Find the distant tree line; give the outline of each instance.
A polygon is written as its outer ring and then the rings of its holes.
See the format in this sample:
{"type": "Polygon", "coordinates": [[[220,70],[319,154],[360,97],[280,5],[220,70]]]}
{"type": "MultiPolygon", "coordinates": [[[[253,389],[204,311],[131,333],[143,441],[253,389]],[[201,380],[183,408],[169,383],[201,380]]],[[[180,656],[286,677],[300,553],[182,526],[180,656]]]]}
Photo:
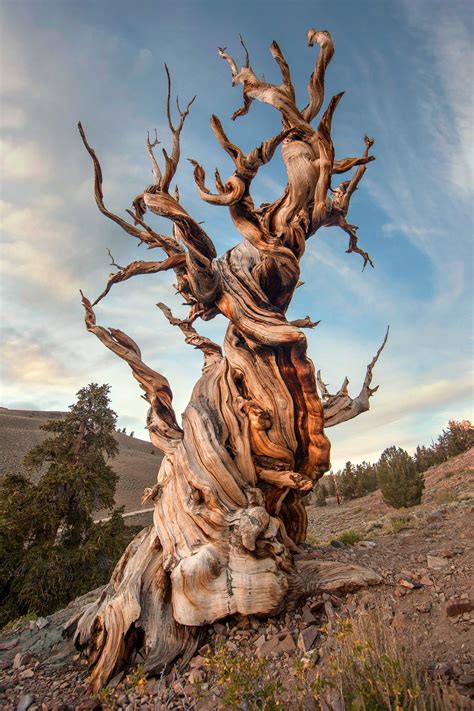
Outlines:
{"type": "Polygon", "coordinates": [[[383,451],[379,460],[374,464],[365,461],[360,464],[346,463],[343,469],[328,475],[318,482],[312,495],[314,503],[319,506],[325,505],[327,497],[334,497],[346,501],[364,496],[380,487],[386,503],[397,508],[414,505],[420,502],[424,486],[422,474],[428,469],[466,451],[474,446],[474,428],[469,421],[458,421],[450,420],[447,427],[431,446],[418,446],[412,458],[403,448],[392,446],[383,451]]]}
{"type": "Polygon", "coordinates": [[[107,461],[118,454],[118,446],[114,436],[117,415],[109,408],[109,386],[93,384],[78,391],[76,402],[62,420],[49,420],[41,429],[52,434],[29,452],[24,461],[26,469],[41,475],[36,484],[22,473],[13,472],[3,478],[0,485],[0,627],[11,620],[28,613],[47,614],[63,606],[76,597],[106,582],[109,578],[114,565],[137,530],[125,526],[120,510],[115,509],[107,522],[94,524],[93,513],[101,509],[113,510],[115,489],[118,477],[107,461]]]}

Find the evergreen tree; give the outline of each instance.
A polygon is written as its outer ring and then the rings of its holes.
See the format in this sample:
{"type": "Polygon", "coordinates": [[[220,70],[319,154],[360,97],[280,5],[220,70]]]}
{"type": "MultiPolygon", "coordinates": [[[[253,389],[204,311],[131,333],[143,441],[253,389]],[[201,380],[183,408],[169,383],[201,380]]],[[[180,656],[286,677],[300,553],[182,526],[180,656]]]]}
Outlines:
{"type": "Polygon", "coordinates": [[[31,450],[25,458],[25,466],[41,475],[36,485],[23,475],[11,474],[3,479],[0,489],[0,624],[27,612],[49,613],[79,595],[107,580],[113,566],[135,531],[126,527],[119,512],[115,512],[109,522],[94,525],[93,513],[99,509],[113,509],[117,476],[106,460],[117,455],[118,447],[113,435],[117,416],[109,407],[109,386],[92,384],[78,391],[76,402],[62,420],[49,420],[41,429],[53,434],[31,450]]]}
{"type": "Polygon", "coordinates": [[[366,495],[378,488],[376,467],[370,463],[363,461],[362,463],[355,466],[356,486],[355,488],[356,492],[356,497],[361,497],[366,495]]]}
{"type": "Polygon", "coordinates": [[[474,428],[470,422],[466,420],[460,422],[452,420],[448,424],[448,428],[442,432],[437,441],[436,448],[442,456],[442,462],[448,459],[464,452],[474,446],[474,428]]]}
{"type": "Polygon", "coordinates": [[[314,487],[313,492],[312,503],[316,506],[326,506],[326,492],[324,486],[320,480],[314,487]]]}
{"type": "Polygon", "coordinates": [[[118,451],[118,445],[113,435],[117,417],[115,413],[109,406],[109,386],[93,383],[77,392],[77,401],[62,420],[51,420],[42,426],[42,430],[56,434],[32,449],[25,458],[24,463],[27,468],[39,470],[43,474],[36,488],[37,511],[44,514],[37,517],[32,534],[36,542],[53,543],[60,533],[62,544],[76,546],[83,541],[93,523],[92,514],[95,510],[113,508],[115,489],[118,477],[105,459],[115,457],[118,451]]]}
{"type": "Polygon", "coordinates": [[[326,495],[330,497],[335,497],[336,493],[335,476],[332,469],[325,478],[325,483],[326,495]]]}
{"type": "Polygon", "coordinates": [[[422,473],[431,467],[441,463],[445,460],[435,445],[430,447],[420,446],[416,448],[414,455],[414,459],[418,472],[422,473]]]}
{"type": "Polygon", "coordinates": [[[354,466],[349,460],[346,464],[339,477],[338,483],[341,496],[346,500],[350,500],[357,497],[356,489],[357,487],[357,480],[354,466]]]}
{"type": "Polygon", "coordinates": [[[404,449],[393,446],[384,450],[377,465],[377,479],[385,502],[389,505],[398,508],[412,506],[420,503],[424,486],[424,481],[417,469],[415,462],[404,449]]]}

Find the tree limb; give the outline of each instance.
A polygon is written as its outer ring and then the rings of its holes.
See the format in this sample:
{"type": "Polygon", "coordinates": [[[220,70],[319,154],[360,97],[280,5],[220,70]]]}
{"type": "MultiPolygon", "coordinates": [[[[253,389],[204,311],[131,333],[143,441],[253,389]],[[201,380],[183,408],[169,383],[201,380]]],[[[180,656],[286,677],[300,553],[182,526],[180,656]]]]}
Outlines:
{"type": "Polygon", "coordinates": [[[222,359],[222,348],[210,339],[206,337],[200,336],[192,324],[193,318],[184,319],[184,320],[174,317],[170,309],[166,304],[159,302],[157,305],[172,325],[178,326],[185,336],[185,341],[203,352],[204,356],[204,370],[222,359]]]}
{"type": "MultiPolygon", "coordinates": [[[[184,253],[174,255],[162,261],[135,261],[125,267],[120,267],[118,272],[110,274],[105,289],[93,303],[92,306],[94,306],[106,296],[114,284],[127,280],[134,276],[146,274],[152,274],[171,269],[175,270],[180,267],[185,267],[186,263],[186,254],[184,253]]],[[[114,263],[113,266],[119,266],[114,263]]]]}
{"type": "Polygon", "coordinates": [[[319,325],[322,322],[319,320],[315,322],[312,321],[309,316],[307,316],[303,319],[298,319],[291,321],[290,320],[290,324],[299,328],[308,328],[312,329],[319,325]]]}
{"type": "Polygon", "coordinates": [[[146,230],[140,230],[106,208],[103,199],[102,185],[103,181],[101,166],[94,149],[89,145],[81,123],[79,121],[78,127],[83,143],[93,162],[95,179],[94,192],[96,203],[100,212],[120,226],[125,232],[154,247],[166,245],[169,238],[159,235],[146,225],[146,230]]]}
{"type": "Polygon", "coordinates": [[[153,370],[142,361],[139,347],[131,338],[121,331],[116,329],[107,329],[96,324],[96,319],[91,302],[84,295],[81,290],[82,303],[85,310],[85,322],[88,331],[94,333],[104,345],[128,363],[135,378],[144,392],[151,409],[149,420],[152,424],[149,428],[153,444],[167,452],[172,448],[182,439],[183,433],[177,422],[172,403],[172,392],[168,380],[162,375],[153,370]]]}
{"type": "Polygon", "coordinates": [[[367,367],[365,379],[361,390],[358,396],[353,399],[349,396],[347,388],[349,382],[346,376],[339,391],[335,395],[330,394],[325,383],[322,380],[320,370],[317,374],[317,379],[318,387],[323,405],[324,415],[325,427],[330,427],[349,420],[370,409],[369,399],[378,389],[378,385],[374,388],[370,387],[373,375],[373,369],[378,360],[380,355],[386,344],[389,332],[389,327],[388,327],[383,341],[375,356],[367,367]]]}
{"type": "Polygon", "coordinates": [[[320,49],[316,66],[310,78],[308,86],[309,104],[303,109],[301,113],[304,120],[310,123],[320,111],[324,98],[324,80],[327,67],[334,53],[334,48],[332,39],[330,33],[326,31],[319,31],[311,29],[307,31],[308,46],[312,47],[316,42],[320,47],[320,49]]]}

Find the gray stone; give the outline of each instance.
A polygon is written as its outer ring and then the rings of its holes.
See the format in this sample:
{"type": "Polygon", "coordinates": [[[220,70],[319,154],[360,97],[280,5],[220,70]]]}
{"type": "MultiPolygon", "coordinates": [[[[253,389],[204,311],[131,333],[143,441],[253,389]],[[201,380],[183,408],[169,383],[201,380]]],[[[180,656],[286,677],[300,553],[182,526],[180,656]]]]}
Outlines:
{"type": "Polygon", "coordinates": [[[440,557],[428,554],[427,557],[427,565],[429,569],[435,570],[439,570],[449,565],[449,560],[445,558],[440,557]]]}
{"type": "Polygon", "coordinates": [[[204,677],[203,672],[199,669],[194,668],[196,669],[192,669],[188,676],[188,680],[189,684],[196,684],[204,681],[204,677]]]}
{"type": "Polygon", "coordinates": [[[17,654],[16,652],[13,662],[13,669],[17,669],[21,666],[22,662],[22,654],[23,653],[19,652],[17,654]]]}
{"type": "Polygon", "coordinates": [[[315,625],[313,625],[300,632],[298,639],[297,645],[303,652],[307,652],[311,649],[318,634],[318,627],[315,625]]]}
{"type": "Polygon", "coordinates": [[[305,605],[302,610],[301,620],[306,623],[311,623],[316,621],[316,619],[312,613],[309,607],[310,606],[305,605]]]}
{"type": "Polygon", "coordinates": [[[26,694],[21,697],[16,707],[16,711],[25,711],[35,702],[35,698],[30,694],[26,694]]]}
{"type": "Polygon", "coordinates": [[[46,618],[42,617],[38,617],[38,618],[36,621],[36,625],[40,630],[49,625],[49,620],[46,618]]]}
{"type": "Polygon", "coordinates": [[[0,651],[7,651],[13,649],[18,643],[18,638],[14,638],[15,639],[0,642],[0,651]]]}

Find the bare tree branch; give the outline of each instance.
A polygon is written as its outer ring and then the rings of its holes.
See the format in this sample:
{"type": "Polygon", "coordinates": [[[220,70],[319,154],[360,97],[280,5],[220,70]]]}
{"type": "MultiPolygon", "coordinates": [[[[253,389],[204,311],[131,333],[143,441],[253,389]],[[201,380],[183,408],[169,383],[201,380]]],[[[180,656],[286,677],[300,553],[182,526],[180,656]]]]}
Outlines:
{"type": "Polygon", "coordinates": [[[310,123],[320,111],[324,98],[324,80],[327,67],[334,53],[334,47],[330,33],[326,31],[318,31],[314,29],[310,29],[307,33],[308,46],[312,47],[316,42],[320,47],[320,49],[316,66],[310,78],[308,87],[309,103],[301,112],[304,120],[310,123]]]}
{"type": "Polygon", "coordinates": [[[106,208],[103,199],[102,185],[103,181],[101,166],[96,154],[93,148],[89,144],[82,126],[79,121],[78,127],[83,143],[93,162],[94,168],[95,182],[94,191],[96,203],[100,212],[120,226],[125,232],[152,246],[161,246],[167,243],[168,238],[159,235],[147,226],[145,230],[140,230],[106,208]]]}
{"type": "Polygon", "coordinates": [[[162,178],[162,174],[153,151],[153,148],[160,144],[158,139],[156,127],[155,129],[155,139],[151,143],[149,136],[149,131],[147,134],[147,150],[149,154],[152,165],[152,172],[154,176],[156,185],[160,185],[162,178]]]}
{"type": "Polygon", "coordinates": [[[312,321],[309,316],[307,316],[303,319],[298,319],[291,321],[290,324],[299,328],[308,328],[312,329],[318,326],[321,322],[321,320],[319,320],[315,322],[312,321]]]}
{"type": "Polygon", "coordinates": [[[374,388],[370,387],[373,375],[373,370],[387,341],[389,332],[389,327],[388,327],[382,343],[376,354],[367,367],[365,379],[361,390],[358,396],[353,399],[349,396],[347,388],[349,382],[346,376],[340,390],[335,394],[330,394],[326,386],[322,380],[320,371],[318,371],[317,376],[318,387],[323,405],[324,413],[325,427],[330,427],[352,419],[362,413],[369,410],[369,399],[378,389],[378,385],[374,388]]]}
{"type": "Polygon", "coordinates": [[[174,317],[170,309],[166,304],[159,302],[157,305],[172,325],[178,326],[185,336],[185,341],[203,352],[204,356],[204,370],[222,360],[222,348],[210,339],[204,336],[200,336],[191,323],[195,319],[190,318],[182,320],[174,317]]]}
{"type": "MultiPolygon", "coordinates": [[[[125,267],[120,267],[118,272],[110,274],[106,287],[93,303],[93,307],[107,295],[114,284],[127,280],[137,275],[152,274],[172,269],[175,270],[180,267],[185,267],[186,263],[186,256],[184,252],[183,253],[174,255],[162,261],[152,261],[148,262],[144,261],[136,261],[125,267]]],[[[114,263],[113,266],[119,266],[114,263]]]]}
{"type": "Polygon", "coordinates": [[[154,433],[157,446],[167,451],[182,438],[182,429],[178,426],[172,404],[172,392],[167,379],[143,363],[139,347],[131,338],[121,331],[116,329],[106,329],[97,325],[95,315],[91,303],[81,291],[82,303],[85,310],[85,321],[87,330],[95,334],[104,345],[128,363],[136,380],[145,394],[145,398],[149,403],[154,415],[155,429],[154,433]]]}

